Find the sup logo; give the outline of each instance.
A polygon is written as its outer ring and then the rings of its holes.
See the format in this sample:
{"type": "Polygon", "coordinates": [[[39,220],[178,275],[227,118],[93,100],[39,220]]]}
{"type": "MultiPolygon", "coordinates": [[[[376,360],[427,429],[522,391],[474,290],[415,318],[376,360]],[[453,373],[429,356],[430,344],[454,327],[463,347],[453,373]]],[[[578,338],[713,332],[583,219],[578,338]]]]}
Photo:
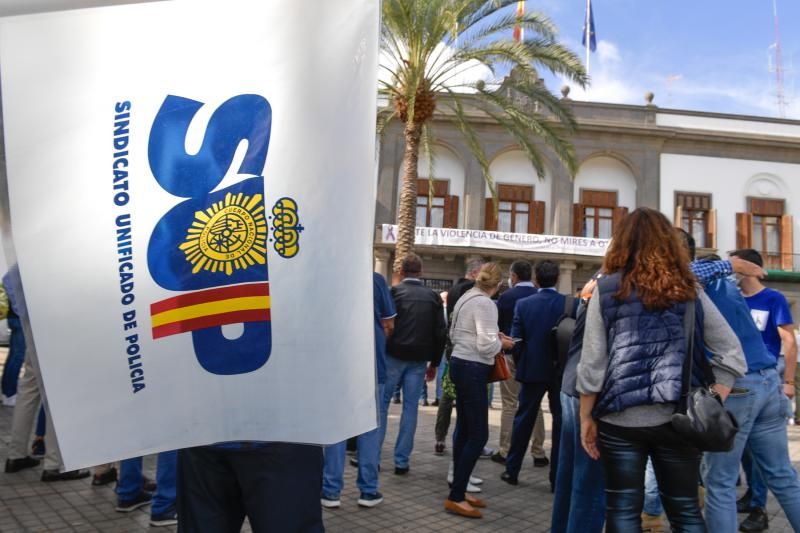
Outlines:
{"type": "Polygon", "coordinates": [[[181,200],[160,219],[153,231],[148,248],[148,265],[155,282],[163,288],[181,293],[151,305],[153,339],[184,333],[191,333],[194,351],[201,366],[210,373],[221,375],[243,374],[262,368],[271,354],[271,314],[267,262],[268,222],[265,215],[263,169],[266,162],[271,130],[271,107],[265,98],[247,93],[227,100],[211,116],[199,152],[189,155],[185,148],[186,134],[193,118],[204,103],[177,96],[167,95],[154,121],[149,137],[148,156],[152,174],[163,189],[181,200]],[[234,185],[215,191],[232,165],[236,150],[242,140],[247,140],[247,151],[237,173],[246,177],[234,185]],[[227,339],[222,332],[222,325],[244,324],[244,332],[237,339],[227,339]]]}

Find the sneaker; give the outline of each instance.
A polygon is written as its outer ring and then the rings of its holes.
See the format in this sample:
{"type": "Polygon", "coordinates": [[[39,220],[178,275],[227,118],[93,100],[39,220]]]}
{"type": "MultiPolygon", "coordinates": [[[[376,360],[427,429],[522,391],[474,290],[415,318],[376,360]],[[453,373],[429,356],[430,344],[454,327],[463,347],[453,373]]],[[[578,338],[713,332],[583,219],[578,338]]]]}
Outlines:
{"type": "Polygon", "coordinates": [[[395,472],[394,470],[395,475],[401,475],[399,476],[405,475],[409,472],[410,468],[408,467],[403,467],[395,466],[395,472]]]}
{"type": "Polygon", "coordinates": [[[368,508],[375,507],[383,501],[383,497],[381,493],[377,492],[373,494],[368,494],[362,492],[357,502],[359,506],[368,508]]]}
{"type": "Polygon", "coordinates": [[[31,456],[38,459],[42,459],[45,455],[46,451],[43,437],[36,437],[32,443],[31,452],[31,456]]]}
{"type": "Polygon", "coordinates": [[[177,511],[173,508],[165,512],[157,515],[151,515],[149,525],[153,527],[163,527],[175,525],[178,523],[177,511]]]}
{"type": "Polygon", "coordinates": [[[445,443],[441,441],[437,441],[435,444],[435,448],[434,451],[435,455],[443,455],[445,451],[445,443]]]}
{"type": "Polygon", "coordinates": [[[323,494],[321,498],[321,504],[323,508],[332,509],[341,507],[341,502],[338,496],[332,496],[323,494]]]}
{"type": "Polygon", "coordinates": [[[34,467],[40,465],[40,460],[27,456],[29,457],[14,459],[7,459],[5,466],[5,473],[15,473],[25,469],[34,467]]]}
{"type": "Polygon", "coordinates": [[[764,531],[768,529],[768,519],[764,509],[758,508],[754,508],[750,513],[747,518],[743,521],[739,527],[739,531],[747,533],[764,531]]]}
{"type": "Polygon", "coordinates": [[[118,512],[128,513],[150,504],[152,499],[152,494],[144,491],[143,491],[130,500],[124,500],[118,499],[115,510],[118,512]]]}
{"type": "Polygon", "coordinates": [[[101,474],[94,474],[92,481],[92,486],[103,486],[111,483],[117,481],[117,470],[114,466],[101,474]]]}
{"type": "Polygon", "coordinates": [[[14,407],[16,404],[17,394],[10,396],[3,396],[2,405],[6,407],[14,407]]]}
{"type": "Polygon", "coordinates": [[[484,447],[481,453],[480,458],[483,459],[489,459],[494,454],[494,450],[490,448],[484,447]]]}
{"type": "MultiPolygon", "coordinates": [[[[483,479],[475,476],[470,476],[469,481],[469,483],[477,486],[483,484],[483,479]]],[[[450,471],[447,476],[447,480],[448,484],[452,484],[454,478],[453,473],[454,472],[450,471]]]]}
{"type": "Polygon", "coordinates": [[[67,481],[80,480],[89,477],[92,473],[88,470],[77,470],[61,472],[57,469],[52,469],[42,471],[41,481],[46,482],[67,481]]]}

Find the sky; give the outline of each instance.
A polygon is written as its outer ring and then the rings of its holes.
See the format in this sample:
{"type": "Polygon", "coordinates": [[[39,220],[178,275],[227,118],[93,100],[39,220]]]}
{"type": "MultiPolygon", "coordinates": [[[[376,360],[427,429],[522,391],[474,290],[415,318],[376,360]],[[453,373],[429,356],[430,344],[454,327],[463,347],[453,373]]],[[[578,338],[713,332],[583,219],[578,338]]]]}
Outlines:
{"type": "MultiPolygon", "coordinates": [[[[598,48],[592,55],[590,73],[592,84],[587,93],[574,86],[570,95],[573,99],[642,105],[647,91],[655,93],[654,103],[658,107],[773,117],[779,117],[776,93],[775,73],[770,71],[770,60],[774,69],[775,26],[773,19],[773,0],[592,0],[598,48]]],[[[796,0],[777,0],[785,81],[784,90],[787,102],[786,118],[800,119],[800,2],[796,0]]],[[[527,10],[545,13],[560,29],[560,40],[585,59],[585,50],[580,43],[587,0],[527,0],[527,10]]],[[[551,90],[558,91],[564,82],[551,76],[543,76],[551,90]]]]}

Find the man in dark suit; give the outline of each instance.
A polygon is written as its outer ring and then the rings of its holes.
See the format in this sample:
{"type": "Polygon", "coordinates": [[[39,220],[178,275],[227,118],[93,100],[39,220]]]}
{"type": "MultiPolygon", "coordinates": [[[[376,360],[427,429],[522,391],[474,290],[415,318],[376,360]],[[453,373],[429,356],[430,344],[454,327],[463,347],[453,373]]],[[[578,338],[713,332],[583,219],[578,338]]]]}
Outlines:
{"type": "Polygon", "coordinates": [[[444,350],[446,329],[440,296],[419,279],[422,272],[422,259],[412,252],[403,259],[401,269],[402,281],[390,289],[396,311],[394,332],[387,342],[386,374],[381,425],[381,445],[385,436],[386,420],[386,411],[393,392],[398,385],[402,386],[403,407],[394,455],[395,474],[403,475],[409,472],[409,459],[412,451],[417,423],[418,406],[424,382],[427,365],[430,361],[432,367],[438,367],[444,350]]]}
{"type": "Polygon", "coordinates": [[[555,288],[559,275],[559,267],[555,262],[545,260],[537,264],[535,271],[538,293],[517,301],[511,331],[511,337],[523,339],[514,347],[518,356],[515,378],[520,384],[518,409],[514,419],[510,446],[506,462],[506,469],[500,478],[515,486],[543,397],[547,393],[553,421],[550,473],[551,490],[555,479],[561,422],[560,389],[560,379],[557,368],[557,354],[552,329],[565,312],[566,296],[558,293],[555,288]]]}
{"type": "MultiPolygon", "coordinates": [[[[532,265],[527,261],[519,260],[512,263],[510,267],[510,289],[502,293],[497,300],[498,314],[498,325],[501,332],[510,336],[516,303],[523,298],[536,294],[537,290],[531,281],[532,275],[532,265]]],[[[514,417],[517,410],[519,385],[515,380],[509,379],[499,383],[502,402],[502,410],[500,426],[499,450],[491,456],[492,461],[504,464],[510,447],[511,433],[514,417]]],[[[542,466],[547,466],[549,462],[541,448],[544,441],[544,430],[542,417],[537,417],[537,423],[534,427],[534,438],[531,445],[534,456],[534,463],[537,467],[543,462],[542,466]]],[[[506,354],[506,361],[511,373],[515,373],[515,365],[513,356],[510,352],[506,354]]]]}

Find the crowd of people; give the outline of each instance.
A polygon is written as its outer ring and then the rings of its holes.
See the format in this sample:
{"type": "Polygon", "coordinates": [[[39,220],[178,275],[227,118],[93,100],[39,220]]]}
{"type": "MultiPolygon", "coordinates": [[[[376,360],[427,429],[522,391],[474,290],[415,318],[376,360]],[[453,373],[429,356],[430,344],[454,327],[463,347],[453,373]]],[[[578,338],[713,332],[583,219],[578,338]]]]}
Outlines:
{"type": "MultiPolygon", "coordinates": [[[[495,262],[470,261],[465,276],[441,295],[424,285],[422,258],[412,253],[403,258],[398,281],[391,288],[380,274],[373,274],[377,429],[328,447],[280,443],[245,442],[225,443],[158,454],[156,480],[143,477],[141,457],[95,468],[92,483],[97,487],[117,481],[117,510],[125,513],[151,504],[151,526],[176,524],[184,532],[239,531],[246,516],[254,531],[322,531],[322,509],[340,508],[347,449],[356,449],[351,463],[357,467],[358,506],[370,509],[384,502],[379,480],[389,407],[399,390],[403,408],[391,456],[394,476],[409,476],[419,408],[428,381],[437,381],[434,454],[445,454],[453,407],[456,413],[447,478],[451,490],[442,496],[445,511],[466,518],[481,518],[489,504],[473,471],[479,458],[486,457],[504,466],[499,479],[515,487],[529,449],[536,467],[547,468],[553,499],[551,530],[558,533],[663,531],[665,514],[672,531],[750,532],[767,530],[766,495],[771,490],[795,531],[800,531],[800,484],[789,455],[787,425],[792,417],[798,351],[791,312],[784,295],[763,285],[763,259],[755,249],[736,250],[726,260],[713,256],[696,259],[694,240],[655,210],[640,208],[620,220],[601,268],[576,295],[558,293],[560,265],[552,261],[514,261],[506,273],[495,262]],[[703,389],[738,422],[738,431],[724,450],[706,451],[702,439],[688,436],[678,421],[687,419],[693,391],[703,389]],[[498,379],[502,405],[498,450],[488,449],[490,395],[498,379]],[[552,424],[549,458],[544,451],[545,429],[542,404],[546,395],[552,424]],[[747,483],[747,493],[737,501],[737,483],[747,483]],[[747,513],[740,525],[737,513],[747,513]]],[[[10,474],[44,463],[42,482],[75,480],[93,475],[87,470],[64,472],[47,412],[34,350],[26,350],[15,280],[3,279],[10,302],[11,347],[1,385],[6,406],[16,404],[5,471],[10,474]],[[31,436],[38,415],[40,428],[31,436]],[[24,361],[24,377],[16,384],[24,361]]]]}

